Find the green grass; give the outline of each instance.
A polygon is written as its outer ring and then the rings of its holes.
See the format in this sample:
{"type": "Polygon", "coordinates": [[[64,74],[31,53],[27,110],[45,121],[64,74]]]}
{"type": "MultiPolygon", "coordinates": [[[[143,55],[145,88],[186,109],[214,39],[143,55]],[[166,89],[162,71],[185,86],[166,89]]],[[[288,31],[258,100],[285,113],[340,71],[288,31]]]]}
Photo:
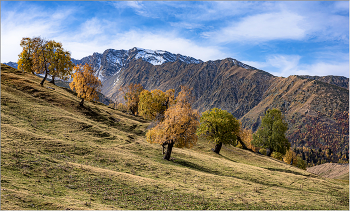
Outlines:
{"type": "Polygon", "coordinates": [[[45,83],[43,88],[39,85],[41,78],[2,65],[1,74],[1,209],[43,209],[47,210],[60,209],[96,209],[100,210],[117,209],[194,209],[198,210],[207,209],[322,209],[349,210],[349,181],[326,179],[321,178],[272,158],[229,146],[224,146],[219,156],[210,150],[214,145],[200,139],[195,147],[191,149],[174,148],[171,161],[162,160],[161,146],[147,143],[144,136],[149,122],[140,117],[131,116],[98,103],[86,102],[84,109],[77,106],[80,101],[71,91],[64,88],[45,83]],[[47,86],[54,87],[55,90],[48,89],[47,86]]]}

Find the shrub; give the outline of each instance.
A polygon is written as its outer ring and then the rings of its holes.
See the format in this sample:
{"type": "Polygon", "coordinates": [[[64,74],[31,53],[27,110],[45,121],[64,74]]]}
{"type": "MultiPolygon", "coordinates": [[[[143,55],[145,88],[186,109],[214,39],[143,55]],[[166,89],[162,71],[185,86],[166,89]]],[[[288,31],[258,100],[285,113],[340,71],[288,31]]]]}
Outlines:
{"type": "Polygon", "coordinates": [[[270,155],[274,158],[282,161],[283,159],[283,154],[278,152],[274,152],[270,155]]]}
{"type": "Polygon", "coordinates": [[[258,151],[263,155],[266,155],[267,153],[266,149],[263,148],[258,151]]]}
{"type": "Polygon", "coordinates": [[[116,109],[122,111],[123,112],[127,112],[128,110],[127,106],[122,103],[119,103],[116,107],[116,109]]]}
{"type": "Polygon", "coordinates": [[[306,170],[307,165],[306,161],[301,158],[302,157],[297,156],[297,167],[301,169],[306,170]]]}

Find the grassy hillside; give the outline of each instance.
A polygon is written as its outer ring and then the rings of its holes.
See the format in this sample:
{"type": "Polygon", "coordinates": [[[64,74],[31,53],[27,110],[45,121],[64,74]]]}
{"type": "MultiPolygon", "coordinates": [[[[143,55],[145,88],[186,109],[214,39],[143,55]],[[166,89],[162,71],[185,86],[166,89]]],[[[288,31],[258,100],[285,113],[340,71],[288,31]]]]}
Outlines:
{"type": "Polygon", "coordinates": [[[2,65],[1,70],[1,209],[96,209],[100,210],[117,209],[254,209],[326,209],[349,210],[349,181],[319,178],[315,175],[268,157],[225,145],[218,156],[209,150],[214,145],[202,140],[192,149],[174,149],[172,155],[173,161],[163,161],[160,146],[147,143],[144,137],[145,131],[149,123],[141,118],[127,115],[99,103],[86,102],[86,108],[78,108],[79,99],[67,89],[50,84],[38,85],[41,79],[33,75],[21,72],[10,67],[2,65]],[[55,91],[46,87],[55,87],[55,91]]]}

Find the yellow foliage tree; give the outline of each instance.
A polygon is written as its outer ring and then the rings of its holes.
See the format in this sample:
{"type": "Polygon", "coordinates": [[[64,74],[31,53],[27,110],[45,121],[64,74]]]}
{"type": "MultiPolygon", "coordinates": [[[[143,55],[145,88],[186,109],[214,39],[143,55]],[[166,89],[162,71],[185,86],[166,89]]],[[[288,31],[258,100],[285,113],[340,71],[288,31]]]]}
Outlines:
{"type": "Polygon", "coordinates": [[[297,156],[295,152],[290,148],[286,153],[283,158],[283,161],[288,164],[295,166],[297,166],[298,162],[297,156]]]}
{"type": "Polygon", "coordinates": [[[248,149],[254,152],[256,152],[259,150],[255,146],[251,144],[251,142],[253,139],[253,134],[251,129],[246,129],[242,127],[241,126],[240,131],[238,137],[239,145],[244,149],[248,149]]]}
{"type": "Polygon", "coordinates": [[[131,83],[130,85],[123,86],[119,89],[122,93],[126,102],[126,105],[129,111],[134,115],[136,115],[138,112],[139,97],[140,93],[144,90],[143,86],[140,84],[135,84],[131,83]]]}
{"type": "Polygon", "coordinates": [[[160,121],[162,121],[164,117],[164,113],[169,107],[175,103],[175,93],[174,89],[167,90],[166,92],[157,89],[152,91],[144,90],[142,91],[139,96],[139,101],[138,108],[139,114],[145,118],[152,120],[156,119],[156,118],[160,121]]]}
{"type": "Polygon", "coordinates": [[[85,99],[89,101],[94,100],[92,101],[97,101],[99,98],[97,92],[100,91],[101,83],[101,81],[95,76],[94,75],[93,68],[88,64],[83,65],[85,66],[79,65],[75,66],[73,69],[74,73],[72,75],[73,80],[69,85],[71,89],[76,91],[77,92],[77,96],[81,98],[83,100],[78,104],[82,107],[85,99]]]}
{"type": "Polygon", "coordinates": [[[191,90],[187,87],[181,87],[181,91],[176,99],[177,99],[177,102],[166,110],[164,114],[164,120],[158,124],[158,125],[147,132],[146,137],[148,142],[161,144],[163,147],[167,144],[167,150],[164,156],[164,159],[169,160],[170,158],[173,146],[181,148],[185,147],[190,148],[196,144],[198,139],[196,132],[197,128],[199,125],[199,115],[197,111],[192,109],[191,104],[191,90]]]}
{"type": "Polygon", "coordinates": [[[23,48],[21,53],[19,55],[18,65],[18,69],[27,72],[35,73],[40,74],[46,74],[40,84],[43,85],[49,73],[52,77],[52,84],[56,76],[62,79],[67,80],[69,75],[71,74],[72,67],[74,66],[71,60],[70,53],[62,48],[62,44],[54,41],[55,40],[48,41],[39,37],[30,38],[26,37],[21,39],[20,46],[23,48]]]}
{"type": "Polygon", "coordinates": [[[36,50],[33,42],[31,38],[25,37],[24,39],[23,37],[20,43],[20,46],[23,48],[21,53],[17,56],[19,56],[18,63],[18,69],[23,71],[26,72],[30,72],[33,74],[35,74],[35,70],[33,67],[33,54],[35,50],[36,50]]]}
{"type": "Polygon", "coordinates": [[[62,46],[62,43],[58,42],[56,42],[52,40],[47,43],[50,55],[49,56],[49,60],[50,64],[49,68],[49,72],[52,78],[51,83],[55,84],[55,78],[57,77],[64,80],[68,80],[69,76],[70,74],[71,76],[72,69],[74,66],[73,62],[71,60],[70,52],[64,50],[62,46]]]}

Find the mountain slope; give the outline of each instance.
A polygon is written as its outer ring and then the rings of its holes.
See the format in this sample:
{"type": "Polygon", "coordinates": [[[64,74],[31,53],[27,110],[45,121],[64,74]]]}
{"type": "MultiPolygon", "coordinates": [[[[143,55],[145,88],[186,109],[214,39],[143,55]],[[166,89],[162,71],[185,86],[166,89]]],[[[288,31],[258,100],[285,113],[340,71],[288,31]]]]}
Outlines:
{"type": "Polygon", "coordinates": [[[164,91],[168,89],[174,89],[177,94],[180,90],[180,85],[186,85],[193,88],[193,92],[197,100],[195,102],[193,106],[202,112],[213,107],[218,107],[229,111],[235,116],[239,118],[255,106],[262,100],[261,96],[268,87],[270,82],[274,77],[266,72],[254,69],[246,69],[239,66],[241,64],[236,60],[232,59],[228,59],[206,62],[198,64],[189,64],[179,61],[166,63],[162,65],[156,66],[139,59],[135,61],[130,61],[128,68],[123,69],[120,74],[112,77],[104,82],[104,86],[102,92],[113,100],[122,98],[119,95],[119,88],[124,85],[130,83],[141,83],[147,90],[160,89],[164,91]]]}
{"type": "Polygon", "coordinates": [[[158,89],[164,91],[173,87],[177,93],[181,84],[192,87],[196,100],[193,106],[201,112],[216,107],[230,111],[236,118],[240,118],[245,128],[251,128],[254,132],[259,126],[261,117],[268,108],[278,108],[282,110],[287,118],[289,125],[287,136],[291,142],[293,148],[298,147],[303,149],[300,155],[307,160],[310,165],[320,164],[326,162],[348,162],[349,115],[348,78],[337,76],[291,76],[287,78],[277,77],[233,59],[229,58],[222,60],[204,62],[193,58],[167,52],[135,48],[128,50],[106,50],[103,54],[95,53],[78,61],[73,60],[77,63],[91,63],[96,71],[96,75],[103,81],[102,93],[113,100],[123,101],[119,88],[124,85],[132,83],[141,83],[147,90],[158,89]],[[325,156],[327,148],[332,150],[331,156],[325,156]],[[314,153],[320,150],[322,155],[314,153]]]}
{"type": "Polygon", "coordinates": [[[349,106],[349,93],[347,89],[325,83],[296,76],[291,76],[287,78],[278,78],[273,82],[268,90],[264,93],[263,100],[257,106],[252,109],[241,118],[243,126],[247,128],[252,128],[254,132],[258,127],[260,123],[260,116],[263,116],[266,110],[272,108],[279,108],[284,114],[289,125],[289,129],[286,134],[293,147],[306,147],[317,150],[319,149],[323,150],[330,148],[333,152],[334,162],[337,162],[337,153],[347,154],[349,149],[348,141],[349,137],[349,129],[348,124],[349,118],[348,114],[349,106]]]}
{"type": "Polygon", "coordinates": [[[161,147],[145,141],[144,132],[149,123],[141,118],[128,115],[98,103],[86,102],[86,108],[78,108],[79,99],[68,89],[52,85],[55,90],[40,86],[38,77],[2,65],[1,70],[1,188],[1,209],[42,209],[46,210],[61,209],[96,209],[100,210],[115,209],[326,209],[348,210],[349,205],[349,184],[342,181],[321,178],[277,160],[229,146],[224,146],[220,155],[210,152],[212,145],[200,139],[197,146],[192,149],[174,149],[171,161],[162,160],[161,147]]]}
{"type": "Polygon", "coordinates": [[[301,75],[299,76],[304,78],[316,80],[323,82],[334,85],[344,88],[349,89],[349,78],[348,78],[341,76],[331,76],[333,75],[327,76],[313,76],[305,75],[301,75]]]}
{"type": "Polygon", "coordinates": [[[194,58],[185,56],[178,54],[173,54],[169,52],[160,50],[154,51],[135,47],[129,50],[119,50],[109,49],[105,50],[102,54],[98,53],[94,53],[93,55],[85,57],[80,60],[71,59],[76,64],[83,64],[87,63],[91,64],[96,72],[96,74],[102,82],[110,77],[110,76],[117,75],[122,68],[128,67],[130,61],[141,59],[153,65],[160,65],[169,62],[181,61],[190,64],[197,64],[203,62],[194,58]]]}

